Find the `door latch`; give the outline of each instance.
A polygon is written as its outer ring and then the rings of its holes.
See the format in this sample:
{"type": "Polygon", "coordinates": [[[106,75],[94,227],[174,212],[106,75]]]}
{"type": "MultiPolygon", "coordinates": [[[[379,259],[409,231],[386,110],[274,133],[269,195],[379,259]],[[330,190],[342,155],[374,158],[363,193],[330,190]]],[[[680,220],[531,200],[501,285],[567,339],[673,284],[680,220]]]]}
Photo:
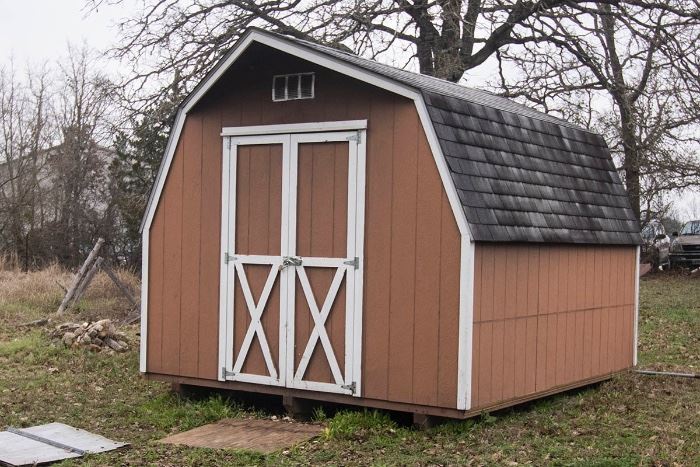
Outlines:
{"type": "Polygon", "coordinates": [[[302,258],[293,256],[286,256],[284,257],[283,257],[281,265],[280,264],[279,269],[280,271],[288,267],[292,266],[294,267],[303,265],[302,264],[302,258]]]}

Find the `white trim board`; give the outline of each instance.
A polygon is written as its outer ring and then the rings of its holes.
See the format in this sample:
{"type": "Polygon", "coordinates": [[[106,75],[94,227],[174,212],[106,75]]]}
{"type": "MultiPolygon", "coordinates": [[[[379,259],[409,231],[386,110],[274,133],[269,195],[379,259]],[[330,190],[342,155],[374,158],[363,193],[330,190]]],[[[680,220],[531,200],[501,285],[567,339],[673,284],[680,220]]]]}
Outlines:
{"type": "MultiPolygon", "coordinates": [[[[224,178],[222,184],[221,278],[222,282],[219,309],[219,381],[240,381],[360,396],[361,370],[361,348],[356,342],[361,342],[362,270],[348,262],[363,255],[364,211],[364,165],[366,133],[364,129],[341,131],[306,133],[285,133],[286,125],[250,127],[245,136],[223,136],[224,178]],[[296,257],[296,187],[298,163],[297,156],[300,143],[347,142],[348,171],[347,250],[344,257],[299,257],[303,264],[282,268],[284,257],[296,257]],[[282,198],[280,252],[278,256],[238,254],[235,244],[235,174],[237,149],[243,145],[282,144],[282,198]],[[346,318],[344,355],[336,355],[326,332],[325,323],[343,281],[346,291],[346,318]],[[234,281],[239,284],[245,298],[247,313],[250,317],[244,340],[235,357],[233,348],[234,304],[232,294],[234,281]],[[295,304],[296,290],[302,290],[315,324],[314,329],[306,342],[294,342],[295,304]],[[302,379],[312,354],[317,347],[321,347],[333,372],[334,383],[330,384],[302,379]],[[323,302],[317,303],[305,272],[305,267],[335,269],[334,280],[323,302]],[[267,366],[267,375],[243,374],[242,369],[254,336],[257,336],[267,366]],[[260,319],[263,313],[280,313],[278,361],[273,361],[270,345],[260,319]],[[267,265],[271,267],[262,293],[256,298],[249,287],[243,264],[267,265]],[[280,288],[280,309],[265,308],[272,286],[278,281],[280,288]],[[294,347],[304,344],[304,355],[296,367],[294,360],[294,347]],[[340,371],[339,358],[343,358],[344,374],[340,371]]],[[[334,128],[366,128],[366,121],[332,122],[334,128]]],[[[324,123],[304,125],[304,129],[327,127],[324,123]]]]}
{"type": "Polygon", "coordinates": [[[341,131],[358,130],[367,128],[367,120],[352,120],[350,121],[335,121],[272,125],[264,125],[233,127],[223,127],[221,136],[242,136],[255,135],[278,134],[312,133],[341,131]]]}
{"type": "MultiPolygon", "coordinates": [[[[417,110],[451,207],[461,235],[461,251],[459,324],[458,388],[457,409],[468,410],[471,406],[471,339],[473,324],[473,267],[474,245],[465,214],[448,168],[421,92],[391,79],[368,71],[340,60],[264,32],[257,30],[250,30],[238,42],[227,56],[223,59],[186,100],[178,112],[167,145],[163,163],[156,179],[153,192],[148,204],[142,227],[142,241],[144,258],[142,262],[142,284],[148,284],[148,235],[163,188],[187,114],[252,43],[260,43],[289,54],[413,100],[417,110]]],[[[142,333],[141,363],[140,368],[142,372],[146,372],[146,335],[142,333]]],[[[141,317],[142,323],[147,322],[147,300],[142,300],[141,317]]]]}
{"type": "Polygon", "coordinates": [[[633,366],[637,366],[638,360],[638,334],[639,312],[639,303],[640,261],[640,246],[636,246],[635,262],[635,286],[634,309],[634,321],[633,366]]]}

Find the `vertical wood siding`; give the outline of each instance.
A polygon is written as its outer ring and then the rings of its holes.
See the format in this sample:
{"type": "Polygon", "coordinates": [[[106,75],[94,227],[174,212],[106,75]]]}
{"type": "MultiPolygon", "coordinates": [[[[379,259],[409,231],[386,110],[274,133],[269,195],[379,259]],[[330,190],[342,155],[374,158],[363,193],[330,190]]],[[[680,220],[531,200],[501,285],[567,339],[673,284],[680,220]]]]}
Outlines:
{"type": "Polygon", "coordinates": [[[222,126],[232,126],[368,119],[367,144],[363,346],[363,397],[444,407],[456,406],[460,236],[413,102],[260,46],[253,46],[188,116],[150,232],[148,342],[148,372],[217,379],[219,268],[222,126]],[[316,71],[316,99],[273,103],[270,94],[272,75],[306,71],[316,71]]]}
{"type": "Polygon", "coordinates": [[[544,391],[618,371],[632,366],[634,338],[633,332],[635,291],[635,247],[477,244],[475,262],[473,362],[472,388],[472,408],[478,408],[544,391]]]}
{"type": "MultiPolygon", "coordinates": [[[[282,144],[266,145],[239,146],[237,154],[235,247],[232,254],[253,255],[279,255],[281,250],[282,180],[282,144]]],[[[265,336],[273,361],[277,365],[279,353],[279,335],[280,281],[278,276],[263,311],[261,322],[265,336]]],[[[234,359],[238,356],[251,321],[240,280],[235,280],[234,295],[234,359]]],[[[256,333],[242,368],[242,373],[269,376],[259,336],[256,333]]],[[[244,265],[244,270],[254,301],[258,301],[271,270],[270,265],[244,265]]]]}

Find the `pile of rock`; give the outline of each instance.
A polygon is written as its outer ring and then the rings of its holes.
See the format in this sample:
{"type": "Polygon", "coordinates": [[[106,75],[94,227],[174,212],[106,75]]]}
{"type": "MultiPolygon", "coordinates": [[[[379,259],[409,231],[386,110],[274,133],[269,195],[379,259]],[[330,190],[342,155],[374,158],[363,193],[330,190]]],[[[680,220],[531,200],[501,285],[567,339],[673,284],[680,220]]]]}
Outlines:
{"type": "Polygon", "coordinates": [[[59,341],[67,347],[75,348],[82,347],[97,352],[104,350],[112,352],[123,352],[129,349],[126,337],[123,333],[117,331],[113,323],[108,318],[91,323],[85,322],[81,324],[68,322],[57,326],[51,333],[51,337],[55,340],[59,341]]]}

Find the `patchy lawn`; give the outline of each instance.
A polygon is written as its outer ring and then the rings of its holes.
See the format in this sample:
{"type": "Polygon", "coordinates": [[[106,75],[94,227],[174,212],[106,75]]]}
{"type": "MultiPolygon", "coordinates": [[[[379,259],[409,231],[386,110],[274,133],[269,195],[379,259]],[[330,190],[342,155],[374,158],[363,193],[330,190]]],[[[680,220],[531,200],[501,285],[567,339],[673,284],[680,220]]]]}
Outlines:
{"type": "MultiPolygon", "coordinates": [[[[155,444],[160,437],[226,417],[252,417],[271,416],[270,409],[252,409],[218,396],[188,402],[170,394],[168,385],[144,381],[138,375],[137,350],[112,356],[53,347],[42,330],[16,328],[17,323],[29,321],[56,309],[62,292],[46,277],[68,277],[55,271],[40,280],[27,275],[0,275],[0,425],[24,426],[59,421],[133,444],[128,450],[92,456],[63,465],[91,465],[356,464],[364,464],[635,465],[700,465],[700,380],[650,377],[627,373],[599,385],[459,423],[450,423],[425,431],[417,431],[395,422],[387,413],[361,410],[340,412],[329,418],[319,409],[315,417],[327,426],[323,437],[292,449],[267,456],[249,452],[195,449],[155,444]],[[10,281],[24,281],[22,286],[10,286],[10,281]]],[[[649,368],[700,371],[700,280],[678,275],[658,275],[641,280],[640,365],[649,368]]],[[[83,302],[77,320],[105,313],[108,308],[121,306],[115,292],[99,294],[93,290],[83,302]]],[[[132,344],[136,344],[136,326],[127,329],[132,344]]]]}

